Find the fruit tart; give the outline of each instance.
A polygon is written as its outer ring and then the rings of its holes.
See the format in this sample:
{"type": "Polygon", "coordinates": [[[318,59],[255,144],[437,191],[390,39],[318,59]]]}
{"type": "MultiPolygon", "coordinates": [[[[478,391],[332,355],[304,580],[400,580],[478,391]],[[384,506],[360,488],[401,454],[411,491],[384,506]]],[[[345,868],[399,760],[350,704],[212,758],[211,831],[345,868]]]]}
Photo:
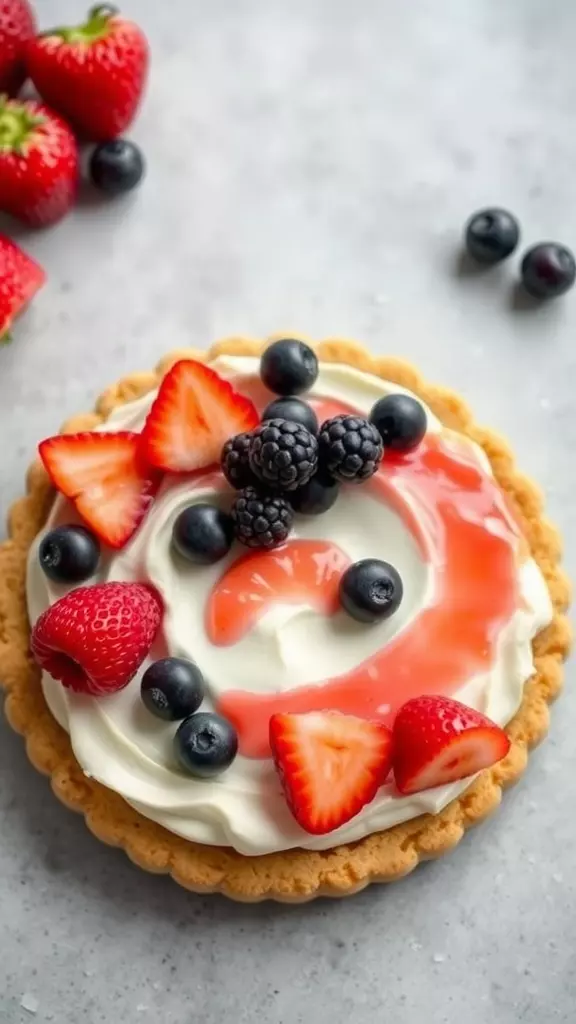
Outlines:
{"type": "Polygon", "coordinates": [[[154,373],[134,374],[103,393],[93,413],[70,420],[61,435],[44,440],[28,476],[28,493],[10,512],[10,538],[0,552],[0,670],[9,722],[26,737],[29,756],[65,804],[81,812],[98,839],[121,847],[145,870],[170,873],[181,885],[198,892],[220,891],[239,900],[305,900],[320,895],[348,895],[375,881],[391,881],[454,847],[466,830],[498,807],[503,788],[520,778],[531,747],[548,731],[548,705],[561,689],[562,661],[569,646],[568,584],[561,570],[559,534],[544,518],[538,488],[516,471],[510,449],[498,436],[475,425],[465,404],[452,392],[426,384],[412,366],[393,358],[375,358],[356,344],[332,339],[314,346],[296,337],[265,342],[231,338],[202,353],[191,349],[168,356],[154,373]]]}

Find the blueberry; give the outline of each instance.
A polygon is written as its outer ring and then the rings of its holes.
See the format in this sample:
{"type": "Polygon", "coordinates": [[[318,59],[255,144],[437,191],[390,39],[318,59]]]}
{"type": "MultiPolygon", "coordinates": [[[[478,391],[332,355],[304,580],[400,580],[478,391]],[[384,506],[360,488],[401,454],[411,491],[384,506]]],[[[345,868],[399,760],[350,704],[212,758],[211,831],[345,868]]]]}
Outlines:
{"type": "Polygon", "coordinates": [[[173,526],[172,542],[178,553],[191,562],[201,565],[213,564],[225,556],[230,549],[233,539],[233,524],[231,518],[217,507],[206,503],[198,503],[185,508],[178,516],[173,526]]]}
{"type": "Polygon", "coordinates": [[[299,340],[291,339],[283,339],[272,343],[264,352],[261,358],[260,371],[261,378],[266,387],[275,394],[286,396],[296,395],[308,390],[314,385],[318,375],[318,361],[315,353],[309,346],[299,340]]]}
{"type": "Polygon", "coordinates": [[[295,422],[305,427],[308,431],[314,435],[318,434],[318,421],[315,413],[311,407],[307,403],[296,397],[282,397],[274,400],[267,406],[262,415],[262,421],[274,419],[281,419],[295,422]]]}
{"type": "Polygon", "coordinates": [[[156,716],[166,721],[177,721],[185,718],[197,711],[204,697],[204,680],[199,668],[192,662],[182,658],[168,657],[155,662],[144,673],[141,684],[141,698],[147,709],[156,716]]]}
{"type": "Polygon", "coordinates": [[[420,402],[408,395],[401,393],[393,393],[378,400],[372,409],[370,415],[370,420],[378,431],[386,448],[402,451],[408,450],[418,445],[425,435],[427,427],[427,419],[425,411],[420,402]]]}
{"type": "Polygon", "coordinates": [[[42,569],[47,577],[56,582],[63,583],[79,583],[85,581],[94,574],[98,566],[100,555],[100,546],[96,537],[85,527],[78,525],[64,525],[54,529],[44,536],[39,547],[39,561],[42,569]]]}
{"type": "Polygon", "coordinates": [[[386,562],[376,559],[368,558],[352,564],[343,575],[340,584],[340,601],[346,612],[353,618],[364,623],[374,623],[390,617],[399,608],[403,594],[403,586],[401,578],[395,568],[386,562]]]}
{"type": "Polygon", "coordinates": [[[538,243],[528,250],[524,255],[521,266],[521,275],[523,286],[531,296],[540,299],[548,299],[560,296],[566,292],[573,286],[576,276],[576,265],[573,253],[566,247],[557,243],[538,243]]]}
{"type": "Polygon", "coordinates": [[[133,143],[125,139],[118,138],[113,140],[102,143],[95,148],[90,159],[89,171],[92,182],[100,190],[110,195],[120,195],[133,189],[138,185],[144,174],[145,164],[143,156],[139,148],[133,143]]]}
{"type": "Polygon", "coordinates": [[[237,754],[238,742],[236,731],[229,721],[214,713],[203,712],[188,717],[178,728],[175,738],[175,746],[176,754],[181,765],[188,773],[200,778],[210,778],[219,774],[229,767],[237,754]]]}
{"type": "Polygon", "coordinates": [[[520,233],[518,222],[512,214],[505,210],[497,208],[488,208],[477,212],[471,217],[466,226],[465,233],[465,243],[469,253],[476,261],[488,264],[492,264],[502,261],[512,253],[518,244],[520,233]]]}
{"type": "Polygon", "coordinates": [[[326,512],[334,505],[339,493],[339,482],[321,470],[306,484],[291,494],[288,499],[296,512],[305,515],[317,515],[326,512]]]}

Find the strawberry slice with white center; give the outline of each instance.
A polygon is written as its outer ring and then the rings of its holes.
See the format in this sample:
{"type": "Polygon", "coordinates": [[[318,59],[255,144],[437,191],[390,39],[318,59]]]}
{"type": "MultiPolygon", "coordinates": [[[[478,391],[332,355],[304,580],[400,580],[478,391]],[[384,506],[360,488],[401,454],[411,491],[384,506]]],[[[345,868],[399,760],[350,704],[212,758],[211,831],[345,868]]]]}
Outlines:
{"type": "Polygon", "coordinates": [[[149,508],[160,483],[162,474],[145,463],[140,452],[140,435],[132,432],[121,431],[104,433],[86,432],[70,435],[59,435],[43,441],[39,447],[40,456],[54,486],[71,501],[82,518],[106,544],[115,549],[123,547],[136,530],[149,508]]]}
{"type": "Polygon", "coordinates": [[[510,748],[510,742],[505,732],[487,717],[457,701],[443,696],[427,695],[410,700],[399,711],[394,724],[394,751],[393,766],[396,785],[400,793],[407,795],[464,779],[492,766],[506,756],[510,748]]]}
{"type": "Polygon", "coordinates": [[[372,800],[390,772],[392,757],[392,733],[382,724],[330,711],[301,714],[276,714],[270,719],[270,743],[274,760],[289,807],[301,827],[309,833],[318,835],[330,833],[351,819],[372,800]]]}
{"type": "Polygon", "coordinates": [[[231,436],[253,429],[259,422],[259,416],[252,401],[234,390],[230,382],[223,379],[211,368],[193,360],[182,360],[175,364],[164,378],[146,421],[142,434],[142,451],[146,460],[156,467],[176,473],[189,472],[204,468],[219,462],[223,445],[231,436]]]}

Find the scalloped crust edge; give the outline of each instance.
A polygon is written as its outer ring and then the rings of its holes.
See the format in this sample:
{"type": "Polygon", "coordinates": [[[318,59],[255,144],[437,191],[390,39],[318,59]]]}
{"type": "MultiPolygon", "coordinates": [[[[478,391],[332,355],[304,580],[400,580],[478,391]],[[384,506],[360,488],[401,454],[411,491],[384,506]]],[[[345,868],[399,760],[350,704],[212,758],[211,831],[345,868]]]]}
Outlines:
{"type": "MultiPolygon", "coordinates": [[[[500,486],[508,493],[523,524],[530,549],[547,582],[554,607],[554,621],[533,640],[535,673],[526,683],[521,707],[506,729],[513,744],[505,760],[481,774],[467,790],[436,816],[425,815],[354,843],[319,852],[296,850],[248,858],[230,849],[193,843],[177,836],[139,814],[117,794],[84,775],[73,754],[68,736],[49,713],[40,684],[40,672],[30,658],[25,586],[27,551],[46,518],[54,493],[40,462],[33,463],[27,475],[27,494],[13,505],[9,514],[9,539],[0,546],[0,680],[8,692],[4,710],[11,726],[25,737],[29,759],[40,772],[49,775],[55,795],[68,807],[84,814],[88,827],[102,842],[123,848],[133,862],[149,872],[169,873],[179,885],[198,893],[220,892],[235,900],[253,902],[268,899],[287,902],[303,902],[319,896],[348,896],[371,883],[395,881],[412,871],[420,861],[437,857],[454,848],[467,829],[485,819],[500,803],[503,789],[516,782],[526,766],[529,750],[545,737],[549,723],[549,706],[562,687],[562,663],[570,648],[571,630],[565,614],[570,598],[570,584],[560,567],[561,543],[557,530],[544,518],[542,493],[534,483],[516,470],[511,449],[498,434],[475,425],[466,403],[452,391],[425,383],[414,367],[398,358],[375,357],[355,342],[330,338],[314,346],[321,361],[346,363],[407,388],[420,397],[445,425],[474,439],[486,452],[500,486]]],[[[93,412],[66,421],[61,432],[89,430],[105,420],[113,408],[156,388],[166,371],[181,357],[209,360],[219,354],[258,355],[277,335],[263,341],[237,337],[219,341],[207,352],[189,349],[172,352],[161,361],[155,372],[135,373],[119,381],[100,396],[93,412]]]]}

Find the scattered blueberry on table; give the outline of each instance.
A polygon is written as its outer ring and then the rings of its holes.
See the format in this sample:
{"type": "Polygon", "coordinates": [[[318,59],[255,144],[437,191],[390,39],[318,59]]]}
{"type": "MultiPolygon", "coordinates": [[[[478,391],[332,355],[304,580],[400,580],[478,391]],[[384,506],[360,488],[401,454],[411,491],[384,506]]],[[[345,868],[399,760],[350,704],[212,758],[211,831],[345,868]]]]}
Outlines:
{"type": "Polygon", "coordinates": [[[521,266],[521,278],[524,289],[533,297],[539,299],[549,299],[561,296],[571,289],[576,279],[576,263],[573,253],[565,246],[557,243],[550,242],[538,244],[530,248],[524,255],[521,266]]]}
{"type": "Polygon", "coordinates": [[[143,155],[139,147],[129,140],[118,138],[100,144],[94,150],[90,158],[89,169],[90,178],[95,187],[111,196],[121,195],[132,190],[140,183],[145,171],[145,163],[143,155]]]}
{"type": "Polygon", "coordinates": [[[508,211],[498,208],[486,208],[475,213],[469,220],[465,229],[465,242],[468,252],[476,261],[487,264],[495,264],[507,258],[514,251],[518,244],[520,236],[519,224],[515,217],[508,211]]]}

